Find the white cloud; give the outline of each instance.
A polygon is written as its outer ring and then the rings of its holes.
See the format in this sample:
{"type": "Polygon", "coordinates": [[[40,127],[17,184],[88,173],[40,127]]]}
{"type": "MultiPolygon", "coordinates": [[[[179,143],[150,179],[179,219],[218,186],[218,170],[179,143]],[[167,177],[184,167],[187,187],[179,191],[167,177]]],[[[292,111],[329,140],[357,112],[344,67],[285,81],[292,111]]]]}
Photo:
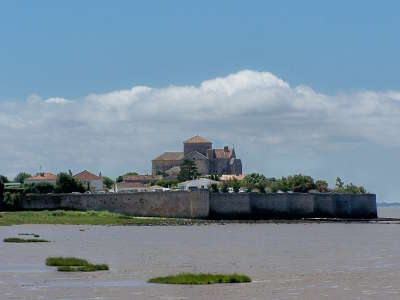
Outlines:
{"type": "Polygon", "coordinates": [[[381,92],[367,91],[329,95],[319,93],[307,86],[290,87],[288,83],[270,73],[245,70],[227,76],[205,81],[198,86],[171,86],[163,88],[140,86],[104,94],[93,94],[77,99],[66,99],[62,97],[43,99],[34,94],[25,101],[0,103],[0,131],[3,149],[0,153],[0,173],[14,174],[23,169],[33,170],[42,165],[55,170],[73,168],[77,171],[81,168],[104,169],[115,174],[119,171],[137,169],[141,171],[150,170],[150,160],[161,151],[180,149],[182,140],[194,134],[202,134],[212,139],[221,146],[225,143],[235,143],[243,159],[245,167],[252,170],[259,167],[261,171],[268,169],[268,165],[263,165],[265,155],[277,152],[305,157],[307,153],[321,153],[327,149],[331,151],[356,151],[361,144],[370,147],[400,147],[400,91],[381,92]]]}

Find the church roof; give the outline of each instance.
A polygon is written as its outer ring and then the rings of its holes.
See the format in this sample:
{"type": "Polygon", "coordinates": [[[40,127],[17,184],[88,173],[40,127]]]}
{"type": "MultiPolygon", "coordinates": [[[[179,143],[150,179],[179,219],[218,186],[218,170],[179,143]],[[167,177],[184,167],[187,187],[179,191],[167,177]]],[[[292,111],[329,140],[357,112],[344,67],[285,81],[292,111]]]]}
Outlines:
{"type": "Polygon", "coordinates": [[[227,159],[231,158],[231,157],[233,153],[232,149],[228,149],[227,151],[224,149],[214,149],[215,157],[218,158],[227,158],[227,159]]]}
{"type": "Polygon", "coordinates": [[[185,155],[185,158],[193,159],[195,158],[199,159],[203,159],[208,160],[207,156],[206,156],[203,154],[197,151],[193,151],[185,155]]]}
{"type": "Polygon", "coordinates": [[[198,135],[194,136],[184,141],[184,143],[196,143],[194,144],[201,143],[211,143],[210,141],[198,135]]]}
{"type": "Polygon", "coordinates": [[[154,159],[155,161],[158,160],[183,160],[184,158],[184,153],[182,152],[164,152],[164,153],[154,159]]]}

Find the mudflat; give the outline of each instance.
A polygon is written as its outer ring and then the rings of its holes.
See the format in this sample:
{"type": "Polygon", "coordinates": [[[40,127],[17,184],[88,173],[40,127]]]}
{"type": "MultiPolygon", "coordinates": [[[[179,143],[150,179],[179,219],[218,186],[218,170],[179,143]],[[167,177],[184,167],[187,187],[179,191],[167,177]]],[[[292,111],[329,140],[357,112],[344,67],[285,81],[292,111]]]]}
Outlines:
{"type": "Polygon", "coordinates": [[[266,223],[261,224],[218,224],[183,226],[105,226],[83,225],[21,225],[0,227],[0,239],[15,236],[22,232],[35,232],[51,243],[17,244],[0,243],[0,299],[322,299],[400,299],[400,224],[330,223],[280,224],[266,223]],[[235,273],[245,274],[251,277],[252,283],[197,286],[163,285],[146,283],[149,278],[180,273],[180,272],[235,273]],[[59,273],[53,268],[44,266],[48,256],[73,256],[87,259],[94,263],[107,263],[111,270],[91,273],[59,273]]]}

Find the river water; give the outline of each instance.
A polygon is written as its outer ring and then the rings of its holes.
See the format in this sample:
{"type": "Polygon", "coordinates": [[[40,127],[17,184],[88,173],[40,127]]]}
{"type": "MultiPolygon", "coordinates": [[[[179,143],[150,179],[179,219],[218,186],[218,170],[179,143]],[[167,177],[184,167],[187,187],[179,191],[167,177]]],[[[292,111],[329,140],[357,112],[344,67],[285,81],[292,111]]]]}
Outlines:
{"type": "MultiPolygon", "coordinates": [[[[185,299],[400,299],[400,224],[326,223],[322,224],[241,224],[178,226],[77,226],[55,225],[27,225],[0,227],[0,239],[15,236],[19,233],[38,233],[41,237],[53,241],[45,244],[14,244],[0,243],[0,299],[185,299]],[[247,274],[253,279],[253,283],[203,286],[179,286],[148,284],[147,279],[156,276],[179,273],[180,272],[235,272],[247,274]],[[110,265],[110,271],[90,273],[58,273],[54,268],[45,266],[45,259],[49,256],[75,256],[87,259],[95,263],[106,263],[110,265]]],[[[380,216],[394,217],[400,210],[390,208],[379,212],[380,216]]]]}

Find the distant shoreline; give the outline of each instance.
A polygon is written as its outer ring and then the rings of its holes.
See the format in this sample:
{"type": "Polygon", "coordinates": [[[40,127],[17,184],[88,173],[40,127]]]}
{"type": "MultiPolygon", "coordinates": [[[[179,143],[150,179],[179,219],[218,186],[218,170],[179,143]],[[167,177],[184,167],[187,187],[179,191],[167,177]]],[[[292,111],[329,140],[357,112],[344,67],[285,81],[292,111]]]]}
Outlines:
{"type": "Polygon", "coordinates": [[[400,207],[400,202],[377,202],[377,206],[380,207],[400,207]]]}

